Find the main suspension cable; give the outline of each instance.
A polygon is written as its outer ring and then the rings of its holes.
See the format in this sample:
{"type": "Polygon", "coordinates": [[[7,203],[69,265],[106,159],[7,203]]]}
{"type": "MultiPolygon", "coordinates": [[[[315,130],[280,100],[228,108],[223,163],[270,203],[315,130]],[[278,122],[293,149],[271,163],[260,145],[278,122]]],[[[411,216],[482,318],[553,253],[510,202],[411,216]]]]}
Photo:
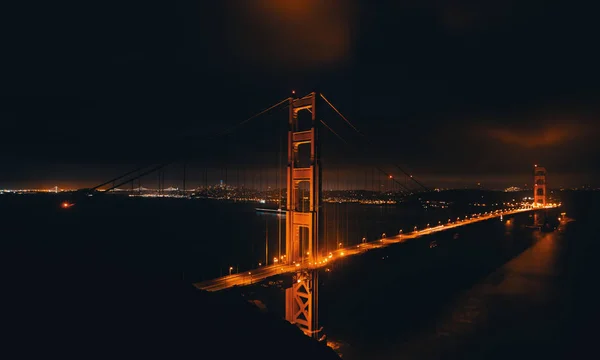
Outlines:
{"type": "MultiPolygon", "coordinates": [[[[320,93],[321,98],[349,125],[356,132],[362,137],[372,146],[372,142],[367,138],[365,134],[358,130],[358,128],[349,121],[322,93],[320,93]]],[[[407,172],[397,164],[393,163],[393,165],[405,175],[420,186],[427,191],[429,191],[429,189],[419,181],[412,175],[407,172]]]]}
{"type": "MultiPolygon", "coordinates": [[[[288,102],[290,98],[289,97],[263,110],[240,122],[222,131],[216,133],[211,136],[218,137],[226,135],[232,133],[245,124],[258,117],[267,113],[283,104],[288,102]]],[[[122,182],[117,185],[111,187],[103,192],[107,192],[132,181],[134,181],[144,176],[161,169],[176,162],[178,160],[176,159],[163,163],[137,175],[122,182]]],[[[92,188],[93,191],[103,186],[119,179],[121,179],[131,174],[146,168],[147,167],[142,167],[137,169],[130,171],[120,176],[103,183],[92,188]]],[[[209,135],[205,136],[209,138],[209,135]]]]}
{"type": "MultiPolygon", "coordinates": [[[[411,190],[398,181],[388,173],[379,167],[375,165],[374,164],[374,168],[385,175],[386,177],[390,177],[391,180],[397,184],[404,189],[406,189],[402,191],[406,193],[412,194],[411,190]]],[[[336,132],[327,124],[322,120],[319,120],[321,123],[323,125],[333,134],[340,140],[349,147],[350,147],[350,145],[348,141],[347,141],[336,132]]]]}

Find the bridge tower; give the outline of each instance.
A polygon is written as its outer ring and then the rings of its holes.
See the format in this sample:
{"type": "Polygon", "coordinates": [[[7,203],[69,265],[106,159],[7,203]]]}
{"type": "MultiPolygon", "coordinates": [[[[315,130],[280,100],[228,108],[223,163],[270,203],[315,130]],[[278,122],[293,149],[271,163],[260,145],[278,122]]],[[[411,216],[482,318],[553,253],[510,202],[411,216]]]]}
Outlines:
{"type": "Polygon", "coordinates": [[[288,264],[298,266],[299,271],[294,278],[294,282],[291,288],[286,289],[286,320],[300,327],[306,335],[317,338],[319,334],[318,323],[318,282],[315,271],[302,271],[306,268],[317,262],[319,251],[319,212],[321,200],[321,175],[318,140],[318,129],[316,117],[316,92],[301,98],[290,98],[289,105],[288,154],[287,178],[286,237],[286,258],[288,264]]]}
{"type": "Polygon", "coordinates": [[[536,207],[542,206],[546,206],[547,200],[546,175],[547,173],[545,168],[534,165],[534,199],[533,206],[536,207]]]}

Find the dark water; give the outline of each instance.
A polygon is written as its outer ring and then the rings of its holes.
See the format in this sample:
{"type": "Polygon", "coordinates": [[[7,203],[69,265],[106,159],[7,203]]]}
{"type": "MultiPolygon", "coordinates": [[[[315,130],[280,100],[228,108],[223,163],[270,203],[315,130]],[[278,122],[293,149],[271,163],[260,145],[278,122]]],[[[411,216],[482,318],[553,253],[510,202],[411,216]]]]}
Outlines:
{"type": "Polygon", "coordinates": [[[45,257],[79,257],[68,261],[111,267],[118,271],[143,277],[194,281],[219,276],[230,264],[243,269],[254,265],[252,254],[258,254],[259,244],[258,238],[264,233],[264,225],[259,220],[253,206],[245,204],[230,205],[208,201],[191,201],[179,199],[122,198],[117,196],[79,201],[71,208],[63,209],[59,206],[63,198],[58,195],[0,196],[0,210],[3,216],[3,247],[16,249],[25,256],[34,255],[45,257]]]}
{"type": "MultiPolygon", "coordinates": [[[[265,263],[267,243],[269,263],[285,252],[285,217],[256,212],[255,207],[265,205],[245,203],[229,203],[207,200],[136,198],[109,196],[76,200],[73,207],[64,210],[59,206],[66,196],[48,194],[44,195],[1,195],[0,200],[4,241],[2,246],[17,248],[25,254],[35,253],[41,256],[77,256],[82,263],[108,264],[118,270],[146,277],[158,277],[195,282],[227,274],[230,266],[236,271],[251,269],[265,263]]],[[[352,204],[325,204],[323,215],[322,251],[325,255],[341,243],[345,246],[358,244],[364,236],[369,240],[375,240],[385,233],[389,236],[397,234],[399,230],[410,231],[415,225],[420,228],[466,214],[466,210],[455,211],[425,210],[420,207],[376,206],[352,204]]]]}
{"type": "MultiPolygon", "coordinates": [[[[587,338],[596,331],[597,312],[590,299],[593,284],[597,283],[596,254],[596,220],[599,214],[593,208],[594,199],[600,200],[598,194],[574,194],[569,196],[560,210],[547,212],[548,216],[558,217],[562,211],[577,221],[566,224],[562,232],[544,233],[527,228],[534,220],[530,213],[506,217],[510,222],[494,219],[373,251],[359,257],[352,257],[319,272],[319,319],[329,339],[341,346],[338,351],[347,359],[384,359],[495,358],[541,356],[552,358],[568,358],[568,354],[581,352],[582,337],[587,338]],[[429,248],[431,240],[437,241],[438,247],[429,248]],[[472,315],[476,320],[464,318],[472,315]]],[[[264,301],[270,310],[284,316],[284,292],[278,286],[243,288],[246,296],[264,301]]]]}
{"type": "MultiPolygon", "coordinates": [[[[390,337],[411,333],[418,327],[426,324],[439,309],[439,305],[444,303],[456,290],[466,287],[530,246],[534,240],[533,231],[524,227],[533,223],[533,218],[526,214],[505,217],[503,221],[495,219],[412,240],[385,248],[373,250],[361,256],[348,258],[333,264],[319,274],[320,290],[319,300],[320,320],[327,330],[328,337],[357,346],[365,345],[365,351],[390,341],[390,337]],[[431,241],[436,241],[438,247],[430,248],[431,241]],[[423,310],[428,314],[423,316],[423,310]]],[[[283,293],[279,290],[279,295],[272,293],[266,294],[257,289],[254,296],[264,301],[283,317],[284,311],[283,293]]]]}
{"type": "Polygon", "coordinates": [[[510,222],[495,220],[475,224],[446,233],[439,234],[392,247],[349,262],[346,266],[342,266],[324,275],[320,301],[323,321],[328,323],[330,337],[350,345],[356,353],[372,353],[398,339],[406,339],[421,328],[430,325],[453,295],[472,284],[531,245],[534,239],[531,231],[522,226],[531,223],[531,219],[524,214],[507,218],[510,222]],[[430,240],[435,240],[439,246],[433,248],[428,247],[430,240]]]}
{"type": "MultiPolygon", "coordinates": [[[[265,240],[269,242],[269,259],[279,253],[279,217],[256,213],[254,204],[228,204],[210,201],[192,201],[177,199],[138,199],[111,197],[80,202],[68,209],[60,209],[61,198],[54,195],[18,196],[2,195],[0,199],[3,265],[11,272],[30,273],[34,281],[43,277],[43,270],[35,266],[36,259],[51,258],[58,264],[65,262],[76,273],[79,266],[99,266],[145,278],[153,277],[192,282],[224,274],[231,265],[241,270],[257,266],[265,257],[265,240]]],[[[413,336],[432,326],[457,296],[536,243],[539,236],[523,226],[533,222],[528,213],[511,217],[511,224],[495,219],[408,242],[347,259],[320,273],[319,317],[328,337],[343,345],[344,358],[363,358],[382,353],[392,345],[412,341],[413,336]],[[428,246],[433,239],[439,244],[435,249],[428,246]]],[[[428,211],[391,206],[380,207],[329,203],[324,212],[326,245],[333,249],[338,242],[357,244],[363,236],[373,240],[383,232],[390,235],[415,226],[422,227],[455,216],[464,216],[464,212],[428,211]]],[[[591,238],[597,216],[593,211],[598,195],[576,193],[563,200],[563,210],[579,221],[563,235],[573,240],[591,238]]],[[[578,272],[571,274],[572,304],[588,303],[587,280],[583,280],[588,273],[583,266],[594,260],[593,248],[580,246],[568,248],[579,256],[570,267],[578,272]]],[[[270,311],[283,316],[284,294],[282,287],[261,285],[237,290],[264,302],[270,311]]]]}

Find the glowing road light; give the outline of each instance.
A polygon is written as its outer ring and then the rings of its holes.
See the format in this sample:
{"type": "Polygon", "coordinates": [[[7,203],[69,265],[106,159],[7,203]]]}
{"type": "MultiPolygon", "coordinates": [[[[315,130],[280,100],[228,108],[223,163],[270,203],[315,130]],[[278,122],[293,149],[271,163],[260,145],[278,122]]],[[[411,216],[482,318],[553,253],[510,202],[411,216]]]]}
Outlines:
{"type": "Polygon", "coordinates": [[[230,266],[229,269],[229,275],[233,274],[232,273],[233,267],[230,266]]]}
{"type": "Polygon", "coordinates": [[[394,177],[391,175],[389,175],[389,179],[392,179],[394,177]]]}
{"type": "MultiPolygon", "coordinates": [[[[206,281],[206,285],[196,283],[196,287],[207,289],[210,291],[216,291],[238,285],[243,286],[254,283],[259,280],[281,273],[293,273],[302,269],[294,269],[288,266],[284,266],[282,261],[278,261],[282,263],[281,267],[275,267],[270,271],[260,271],[260,269],[252,270],[255,273],[248,277],[238,275],[243,273],[237,273],[238,277],[227,278],[225,281],[217,279],[206,281]]],[[[306,262],[298,263],[294,261],[290,265],[298,267],[311,269],[324,267],[325,271],[332,271],[325,268],[326,265],[336,260],[343,261],[346,255],[351,256],[363,253],[359,248],[346,254],[344,248],[337,251],[337,257],[333,256],[332,252],[328,253],[322,259],[320,255],[318,260],[310,263],[306,262]]],[[[445,227],[441,225],[430,229],[424,229],[409,236],[409,238],[416,237],[427,234],[436,230],[443,231],[454,227],[445,227]]],[[[476,222],[476,219],[470,220],[468,215],[464,215],[462,222],[456,223],[456,227],[465,225],[476,222]]],[[[504,220],[506,230],[515,225],[512,219],[508,218],[504,220]]],[[[506,210],[507,215],[529,210],[525,208],[518,208],[520,209],[506,210]]],[[[567,220],[566,216],[561,216],[557,214],[556,220],[560,216],[562,222],[567,220]]],[[[495,215],[492,210],[488,215],[500,217],[502,215],[495,215]]],[[[380,246],[375,245],[374,248],[386,246],[383,242],[380,246]]],[[[455,234],[454,238],[457,239],[459,235],[455,234]]],[[[488,219],[486,217],[479,220],[488,219]]],[[[351,244],[348,248],[351,249],[351,244]]]]}

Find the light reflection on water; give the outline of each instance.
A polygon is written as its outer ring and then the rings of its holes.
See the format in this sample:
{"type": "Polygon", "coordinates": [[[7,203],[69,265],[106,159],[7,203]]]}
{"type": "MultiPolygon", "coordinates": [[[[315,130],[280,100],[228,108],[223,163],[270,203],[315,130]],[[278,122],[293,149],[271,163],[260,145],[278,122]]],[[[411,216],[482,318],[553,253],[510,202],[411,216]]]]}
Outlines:
{"type": "MultiPolygon", "coordinates": [[[[359,244],[364,241],[368,242],[380,239],[383,233],[390,237],[396,235],[401,231],[405,233],[412,231],[416,227],[423,230],[427,225],[434,226],[447,223],[449,218],[454,219],[466,215],[466,211],[457,211],[450,209],[432,209],[426,211],[420,208],[391,205],[363,205],[351,203],[326,203],[321,213],[322,219],[322,230],[320,241],[322,245],[321,252],[324,255],[341,247],[347,247],[359,244]]],[[[254,244],[252,264],[256,266],[265,262],[265,250],[268,242],[268,263],[273,263],[274,259],[280,259],[285,252],[285,216],[280,216],[276,214],[257,212],[259,234],[250,235],[254,244]]],[[[486,211],[481,208],[476,211],[486,211]]],[[[240,261],[236,259],[231,262],[240,261]]]]}
{"type": "MultiPolygon", "coordinates": [[[[329,341],[346,359],[363,358],[367,352],[371,358],[376,358],[376,351],[385,347],[392,341],[401,343],[431,323],[443,309],[443,305],[458,291],[465,289],[533,244],[537,238],[534,231],[525,227],[533,223],[527,213],[471,225],[445,233],[441,233],[414,240],[336,263],[322,270],[319,285],[319,318],[329,341]],[[434,248],[428,246],[433,239],[440,245],[434,248]]],[[[256,290],[250,290],[254,297],[263,297],[269,310],[285,317],[285,300],[281,293],[256,290]]],[[[476,309],[466,313],[459,321],[467,324],[477,313],[476,309]]],[[[277,286],[281,289],[286,287],[283,280],[277,286]]],[[[446,336],[444,331],[438,331],[436,336],[446,336]]]]}

